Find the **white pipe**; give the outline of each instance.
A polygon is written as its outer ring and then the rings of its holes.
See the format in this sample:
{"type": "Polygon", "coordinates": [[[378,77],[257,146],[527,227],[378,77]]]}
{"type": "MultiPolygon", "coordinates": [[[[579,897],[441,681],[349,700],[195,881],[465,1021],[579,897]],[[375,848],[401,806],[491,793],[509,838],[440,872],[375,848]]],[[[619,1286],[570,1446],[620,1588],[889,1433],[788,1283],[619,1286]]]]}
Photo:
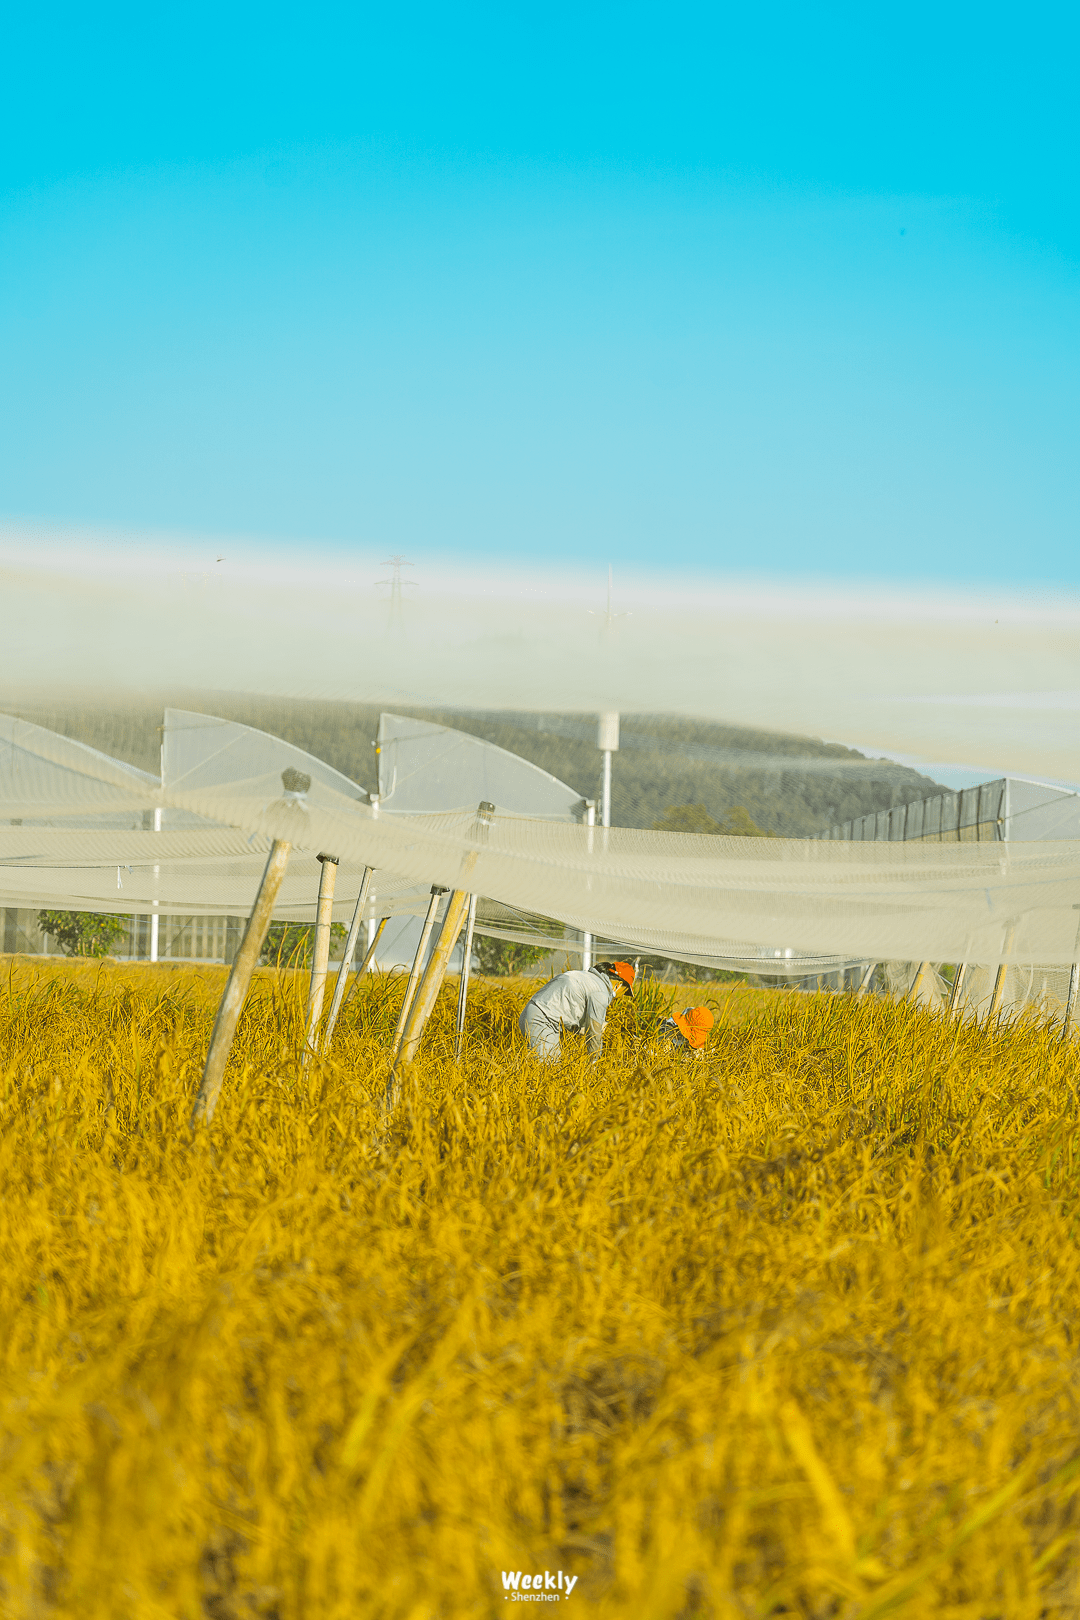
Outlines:
{"type": "MultiPolygon", "coordinates": [[[[583,932],[582,941],[582,967],[584,971],[589,971],[593,964],[593,935],[589,932],[583,932]]],[[[586,801],[585,825],[590,829],[587,839],[588,853],[593,854],[593,839],[592,830],[595,826],[596,814],[596,808],[595,801],[586,801]]]]}
{"type": "Polygon", "coordinates": [[[347,982],[351,970],[374,869],[369,866],[365,866],[342,959],[337,976],[334,993],[322,1041],[322,1051],[328,1050],[344,996],[347,982]]]}
{"type": "Polygon", "coordinates": [[[611,766],[612,754],[610,749],[603,751],[603,770],[601,812],[601,825],[605,828],[609,828],[611,824],[611,766]]]}
{"type": "MultiPolygon", "coordinates": [[[[149,960],[157,963],[159,951],[159,926],[158,903],[155,899],[153,903],[154,907],[150,922],[149,960]]],[[[154,809],[153,816],[153,831],[161,832],[162,810],[160,806],[154,809]]],[[[155,884],[155,890],[160,871],[160,866],[155,865],[153,869],[155,884]]]]}
{"type": "Polygon", "coordinates": [[[468,988],[470,975],[477,897],[474,893],[469,899],[466,921],[463,937],[461,976],[460,974],[456,1025],[455,1060],[460,1061],[462,1057],[468,988]]]}

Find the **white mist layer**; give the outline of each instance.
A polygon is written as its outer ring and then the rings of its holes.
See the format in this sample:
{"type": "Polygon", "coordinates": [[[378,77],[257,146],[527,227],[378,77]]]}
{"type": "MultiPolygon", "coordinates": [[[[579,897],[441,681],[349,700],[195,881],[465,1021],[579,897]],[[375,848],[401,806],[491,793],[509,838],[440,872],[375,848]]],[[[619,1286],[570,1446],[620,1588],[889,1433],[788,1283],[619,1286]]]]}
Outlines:
{"type": "Polygon", "coordinates": [[[0,535],[0,587],[4,608],[0,677],[8,694],[43,685],[153,693],[174,686],[407,705],[526,710],[671,712],[791,733],[849,739],[861,746],[957,764],[1070,780],[1080,777],[1080,602],[1005,589],[966,592],[718,580],[679,572],[617,575],[616,619],[606,621],[604,564],[574,572],[536,567],[426,564],[394,615],[377,553],[345,561],[326,547],[258,548],[249,541],[128,541],[10,524],[0,535]]]}

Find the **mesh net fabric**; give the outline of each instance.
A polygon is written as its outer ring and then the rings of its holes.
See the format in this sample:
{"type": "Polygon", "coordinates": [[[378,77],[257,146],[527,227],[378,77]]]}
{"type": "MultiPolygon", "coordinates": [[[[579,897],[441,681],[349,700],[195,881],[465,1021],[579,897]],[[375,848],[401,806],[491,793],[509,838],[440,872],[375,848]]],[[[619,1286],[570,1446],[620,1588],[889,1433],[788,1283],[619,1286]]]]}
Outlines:
{"type": "MultiPolygon", "coordinates": [[[[160,912],[205,916],[247,916],[265,866],[270,841],[262,835],[253,840],[229,828],[154,832],[18,827],[0,832],[0,906],[87,911],[122,914],[160,912]]],[[[298,850],[292,855],[274,914],[279,920],[314,922],[321,868],[313,852],[298,850]]],[[[364,916],[421,914],[427,905],[428,888],[385,871],[378,873],[364,916]]],[[[341,865],[332,913],[335,921],[345,923],[351,919],[362,876],[362,867],[341,865]]]]}
{"type": "Polygon", "coordinates": [[[478,737],[429,722],[383,712],[380,717],[377,749],[381,808],[396,813],[422,813],[475,808],[479,801],[489,801],[510,812],[553,820],[581,821],[586,804],[581,796],[555,776],[519,756],[478,737]]]}
{"type": "Polygon", "coordinates": [[[140,824],[144,815],[160,803],[160,779],[75,740],[5,713],[0,716],[0,821],[78,820],[81,824],[123,827],[140,824]]]}
{"type": "MultiPolygon", "coordinates": [[[[364,864],[377,868],[369,915],[424,911],[432,882],[484,895],[482,925],[506,937],[565,946],[568,929],[644,952],[775,975],[805,975],[872,960],[890,963],[897,993],[908,993],[919,963],[1009,962],[1002,1005],[1062,1001],[1063,965],[1077,959],[1080,894],[1080,840],[948,844],[731,838],[596,828],[497,812],[488,826],[471,810],[403,817],[376,811],[356,783],[282,740],[233,722],[173,709],[165,717],[162,782],[22,721],[8,728],[9,768],[1,780],[8,823],[0,840],[0,903],[121,912],[165,911],[244,916],[250,907],[272,836],[296,846],[276,915],[309,922],[315,913],[319,850],[341,857],[334,918],[349,919],[364,864]],[[158,833],[136,826],[80,825],[80,814],[142,817],[160,805],[168,824],[158,833]]],[[[977,1007],[993,993],[971,972],[960,1003],[977,1007]]],[[[926,974],[919,992],[933,998],[933,983],[926,974]]]]}
{"type": "Polygon", "coordinates": [[[474,811],[394,819],[319,780],[303,796],[283,794],[274,738],[236,736],[248,728],[222,722],[201,728],[207,744],[200,761],[189,755],[182,778],[164,780],[166,800],[210,818],[393,871],[413,880],[469,889],[502,903],[654,953],[757,961],[779,949],[846,959],[1065,962],[1075,959],[1080,882],[1080,841],[951,845],[733,838],[591,828],[497,813],[490,827],[479,823],[474,811]]]}

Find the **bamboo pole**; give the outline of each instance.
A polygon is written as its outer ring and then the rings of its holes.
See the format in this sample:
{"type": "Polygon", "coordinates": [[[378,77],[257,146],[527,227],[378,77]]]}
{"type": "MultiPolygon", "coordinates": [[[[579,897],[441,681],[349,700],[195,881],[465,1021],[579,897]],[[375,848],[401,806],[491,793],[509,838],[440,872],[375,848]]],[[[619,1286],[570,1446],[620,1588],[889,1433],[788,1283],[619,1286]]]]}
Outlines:
{"type": "Polygon", "coordinates": [[[321,867],[311,974],[306,1012],[305,1061],[316,1052],[318,1044],[318,1030],[324,1000],[332,931],[332,917],[338,858],[321,852],[318,857],[321,867]]]}
{"type": "Polygon", "coordinates": [[[370,866],[365,866],[353,915],[350,926],[321,1045],[323,1053],[328,1050],[344,997],[347,979],[351,969],[362,924],[364,911],[374,871],[370,866]]]}
{"type": "Polygon", "coordinates": [[[914,977],[905,998],[913,1003],[917,1002],[923,977],[928,977],[931,970],[931,962],[924,961],[919,963],[914,977]]]}
{"type": "Polygon", "coordinates": [[[1006,975],[1009,964],[1007,959],[1011,951],[1015,929],[1014,923],[1010,922],[1006,925],[1002,946],[1002,955],[998,964],[988,1017],[991,1021],[998,1015],[1003,997],[1006,975]]]}
{"type": "Polygon", "coordinates": [[[291,846],[289,842],[274,840],[262,879],[218,1009],[202,1080],[191,1118],[192,1128],[200,1123],[211,1124],[223,1081],[224,1071],[248,988],[269,927],[274,907],[287,867],[291,846]]]}
{"type": "MultiPolygon", "coordinates": [[[[462,886],[452,893],[437,944],[432,953],[414,1003],[395,1044],[385,1097],[387,1111],[392,1112],[397,1102],[400,1088],[398,1078],[399,1068],[411,1061],[419,1045],[425,1023],[433,1008],[445,974],[447,964],[463,922],[468,904],[470,890],[465,887],[476,864],[480,851],[477,847],[464,855],[460,867],[462,886]]],[[[481,800],[473,828],[473,838],[479,846],[485,843],[495,812],[494,804],[481,800]]]]}
{"type": "Polygon", "coordinates": [[[874,972],[877,966],[876,961],[871,961],[867,966],[862,976],[857,989],[855,993],[856,999],[862,998],[868,991],[874,972]]]}
{"type": "Polygon", "coordinates": [[[958,1007],[969,965],[967,960],[957,964],[948,1002],[948,1011],[951,1015],[958,1007]]]}
{"type": "Polygon", "coordinates": [[[470,896],[465,891],[455,890],[451,896],[439,935],[418,988],[394,1058],[394,1069],[411,1061],[419,1045],[425,1023],[431,1012],[445,976],[446,968],[466,916],[470,896]]]}
{"type": "MultiPolygon", "coordinates": [[[[1080,921],[1078,924],[1074,946],[1073,961],[1070,968],[1070,977],[1065,1010],[1062,1024],[1061,1039],[1066,1039],[1069,1033],[1071,1022],[1075,1011],[1078,991],[1080,987],[1080,921]]],[[[1074,905],[1073,909],[1080,912],[1080,905],[1074,905]]]]}
{"type": "Polygon", "coordinates": [[[1080,961],[1074,960],[1070,968],[1069,986],[1061,1034],[1062,1040],[1067,1037],[1075,1010],[1080,979],[1080,961]]]}
{"type": "Polygon", "coordinates": [[[420,977],[426,951],[434,925],[436,913],[441,896],[448,891],[444,886],[432,885],[428,909],[406,987],[404,998],[395,1029],[392,1048],[392,1062],[396,1057],[420,977]]]}
{"type": "Polygon", "coordinates": [[[460,1062],[463,1050],[466,1009],[468,989],[471,967],[471,959],[477,901],[477,897],[474,893],[469,899],[463,943],[463,950],[461,974],[459,983],[455,1043],[455,1061],[460,1062]]]}
{"type": "Polygon", "coordinates": [[[373,959],[382,933],[390,917],[385,915],[379,921],[376,927],[364,958],[359,968],[354,975],[353,982],[345,994],[340,1011],[344,1010],[373,959]]]}

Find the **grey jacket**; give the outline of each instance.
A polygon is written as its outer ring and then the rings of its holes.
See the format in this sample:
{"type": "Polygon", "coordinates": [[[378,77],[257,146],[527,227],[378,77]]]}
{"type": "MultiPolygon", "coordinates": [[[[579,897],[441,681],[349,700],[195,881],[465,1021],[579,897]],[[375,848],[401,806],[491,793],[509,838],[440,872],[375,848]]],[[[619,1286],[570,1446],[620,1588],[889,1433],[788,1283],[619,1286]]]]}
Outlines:
{"type": "Polygon", "coordinates": [[[606,974],[595,971],[570,970],[555,977],[540,988],[527,1004],[537,1009],[556,1026],[561,1025],[570,1031],[585,1031],[589,1056],[598,1057],[602,1050],[604,1024],[608,1008],[615,994],[615,988],[606,974]]]}

